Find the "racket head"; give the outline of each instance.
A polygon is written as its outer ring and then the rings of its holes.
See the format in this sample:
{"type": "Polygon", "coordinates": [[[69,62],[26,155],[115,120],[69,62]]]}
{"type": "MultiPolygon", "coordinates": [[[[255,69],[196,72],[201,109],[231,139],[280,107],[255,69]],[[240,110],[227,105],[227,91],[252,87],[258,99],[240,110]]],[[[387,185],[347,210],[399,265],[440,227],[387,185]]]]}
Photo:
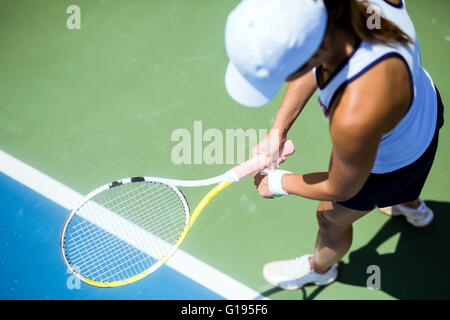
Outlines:
{"type": "Polygon", "coordinates": [[[60,240],[61,253],[68,268],[77,278],[91,285],[99,287],[115,287],[135,282],[150,274],[160,267],[174,253],[181,242],[180,239],[187,230],[190,216],[188,204],[182,192],[175,186],[164,183],[150,177],[138,177],[118,180],[98,188],[87,195],[81,203],[71,210],[62,228],[60,240]]]}

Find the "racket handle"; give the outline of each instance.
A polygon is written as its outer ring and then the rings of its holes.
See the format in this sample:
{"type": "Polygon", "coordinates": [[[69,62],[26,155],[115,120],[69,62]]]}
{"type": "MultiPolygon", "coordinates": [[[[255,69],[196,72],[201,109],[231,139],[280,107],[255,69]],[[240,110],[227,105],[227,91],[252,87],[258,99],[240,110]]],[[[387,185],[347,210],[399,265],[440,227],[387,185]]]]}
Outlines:
{"type": "MultiPolygon", "coordinates": [[[[228,173],[234,177],[231,182],[235,182],[240,180],[248,176],[265,168],[265,164],[266,158],[264,154],[260,154],[249,160],[231,169],[228,173]]],[[[280,147],[279,158],[286,157],[294,154],[295,150],[294,143],[290,140],[288,140],[280,147]]]]}

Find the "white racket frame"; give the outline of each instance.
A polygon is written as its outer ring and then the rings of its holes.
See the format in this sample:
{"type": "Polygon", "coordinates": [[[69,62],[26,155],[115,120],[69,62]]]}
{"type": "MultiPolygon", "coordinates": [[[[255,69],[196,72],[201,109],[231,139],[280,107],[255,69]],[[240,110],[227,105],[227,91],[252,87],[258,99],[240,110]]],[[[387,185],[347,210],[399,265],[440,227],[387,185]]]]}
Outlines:
{"type": "MultiPolygon", "coordinates": [[[[221,176],[214,178],[196,181],[181,180],[157,178],[153,177],[139,177],[140,181],[133,181],[137,178],[126,178],[114,181],[113,183],[106,184],[92,191],[81,200],[78,205],[71,210],[63,225],[60,237],[60,248],[63,259],[68,269],[73,274],[79,279],[89,284],[106,287],[116,286],[115,282],[124,282],[123,284],[134,282],[135,281],[120,280],[109,283],[96,281],[85,277],[77,271],[77,268],[68,261],[64,248],[65,238],[67,228],[73,216],[76,215],[80,208],[96,196],[105,191],[121,185],[140,182],[151,183],[160,183],[169,187],[177,194],[183,205],[185,214],[185,227],[188,225],[190,216],[190,210],[184,195],[177,187],[176,183],[180,183],[180,186],[204,186],[215,183],[216,179],[225,175],[221,175],[221,176]]],[[[158,262],[154,264],[149,268],[140,274],[145,276],[151,273],[161,266],[167,259],[171,257],[179,246],[179,243],[175,244],[167,244],[173,247],[166,256],[164,260],[158,259],[158,262]]],[[[142,230],[145,232],[152,238],[156,237],[162,242],[166,242],[146,230],[142,230]]],[[[142,251],[147,254],[152,255],[137,247],[125,239],[121,239],[137,249],[142,251]]],[[[102,228],[105,226],[101,226],[90,220],[89,221],[102,228]]],[[[137,224],[135,228],[140,228],[137,224]]]]}

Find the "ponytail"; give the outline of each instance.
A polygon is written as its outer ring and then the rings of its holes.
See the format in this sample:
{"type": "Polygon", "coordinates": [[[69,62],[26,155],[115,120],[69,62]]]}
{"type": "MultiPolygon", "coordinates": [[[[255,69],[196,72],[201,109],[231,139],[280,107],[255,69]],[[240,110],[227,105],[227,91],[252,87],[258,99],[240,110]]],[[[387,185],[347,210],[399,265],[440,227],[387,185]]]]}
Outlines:
{"type": "Polygon", "coordinates": [[[380,16],[380,28],[369,28],[367,23],[373,13],[370,9],[370,3],[365,0],[324,0],[324,2],[328,12],[328,27],[339,26],[345,28],[352,32],[362,40],[367,42],[377,44],[375,43],[390,45],[397,43],[405,45],[413,43],[412,39],[394,23],[387,19],[380,16]]]}

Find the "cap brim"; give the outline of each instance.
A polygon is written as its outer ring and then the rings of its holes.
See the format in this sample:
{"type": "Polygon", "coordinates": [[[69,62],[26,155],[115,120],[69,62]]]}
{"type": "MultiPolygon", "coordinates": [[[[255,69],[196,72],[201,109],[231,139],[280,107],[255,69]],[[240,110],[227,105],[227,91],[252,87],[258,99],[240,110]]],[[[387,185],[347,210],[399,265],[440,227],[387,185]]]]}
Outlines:
{"type": "Polygon", "coordinates": [[[257,79],[253,80],[249,80],[240,74],[235,65],[231,62],[229,62],[225,76],[225,84],[228,94],[237,102],[248,107],[260,107],[265,105],[273,99],[284,83],[284,80],[276,81],[268,81],[267,79],[261,80],[257,79]]]}

